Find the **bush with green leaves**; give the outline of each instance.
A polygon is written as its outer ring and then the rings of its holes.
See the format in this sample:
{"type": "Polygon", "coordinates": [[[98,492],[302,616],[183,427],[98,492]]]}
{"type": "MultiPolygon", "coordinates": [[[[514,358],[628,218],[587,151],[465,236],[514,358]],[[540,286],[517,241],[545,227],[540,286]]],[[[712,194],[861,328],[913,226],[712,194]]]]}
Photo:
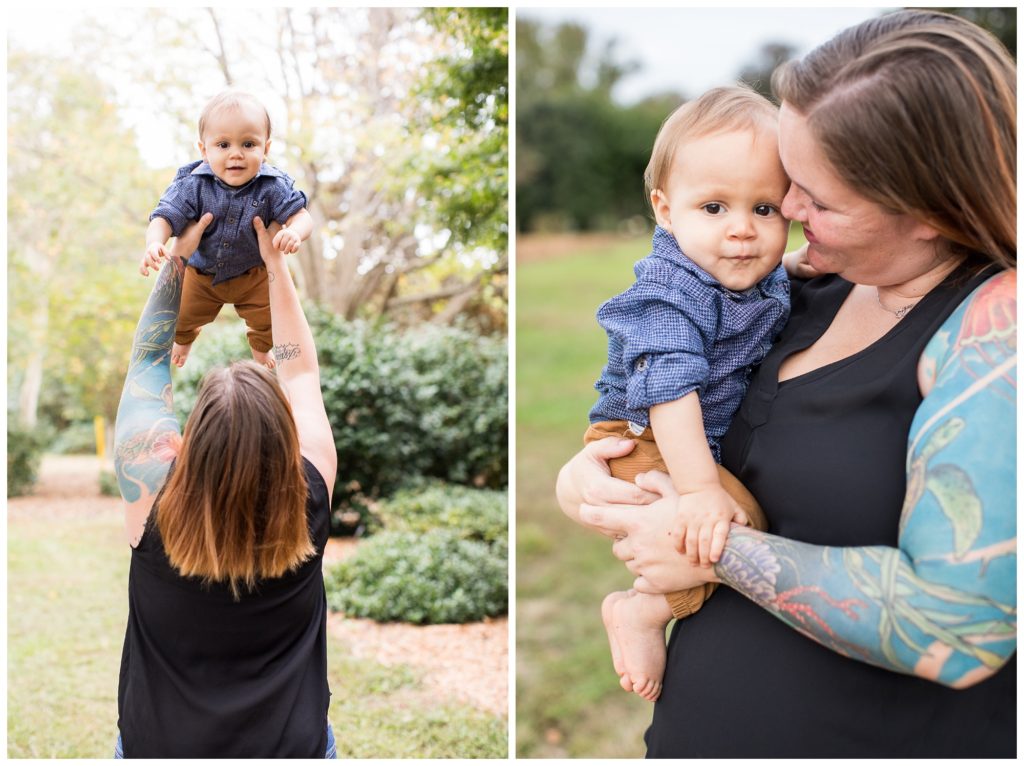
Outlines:
{"type": "Polygon", "coordinates": [[[112,497],[121,497],[120,487],[115,472],[107,469],[102,469],[99,474],[99,490],[101,495],[112,497]]]}
{"type": "Polygon", "coordinates": [[[448,529],[467,539],[479,540],[490,544],[506,538],[508,533],[508,495],[506,490],[477,489],[436,480],[427,480],[400,490],[379,504],[375,515],[387,530],[423,533],[435,528],[448,529]]]}
{"type": "Polygon", "coordinates": [[[96,442],[96,434],[94,422],[90,420],[73,422],[59,429],[55,437],[48,447],[48,451],[59,454],[96,454],[97,447],[96,442]]]}
{"type": "Polygon", "coordinates": [[[47,438],[42,432],[29,430],[8,424],[7,437],[7,497],[29,494],[36,481],[43,451],[47,438]]]}
{"type": "Polygon", "coordinates": [[[508,607],[507,558],[496,554],[503,548],[465,539],[452,530],[436,529],[424,533],[385,531],[361,543],[354,554],[329,571],[325,580],[329,606],[352,617],[365,617],[380,621],[402,621],[420,624],[464,623],[506,613],[508,607]]]}
{"type": "MultiPolygon", "coordinates": [[[[501,488],[507,485],[507,430],[508,426],[507,345],[504,338],[478,335],[458,328],[429,325],[405,330],[380,322],[350,321],[308,305],[307,312],[317,345],[324,399],[334,435],[338,457],[338,474],[334,494],[336,508],[365,510],[367,501],[387,496],[420,475],[481,487],[501,488]]],[[[184,369],[175,376],[175,407],[183,422],[194,403],[199,381],[210,367],[250,357],[242,328],[226,324],[204,328],[184,369]]]]}

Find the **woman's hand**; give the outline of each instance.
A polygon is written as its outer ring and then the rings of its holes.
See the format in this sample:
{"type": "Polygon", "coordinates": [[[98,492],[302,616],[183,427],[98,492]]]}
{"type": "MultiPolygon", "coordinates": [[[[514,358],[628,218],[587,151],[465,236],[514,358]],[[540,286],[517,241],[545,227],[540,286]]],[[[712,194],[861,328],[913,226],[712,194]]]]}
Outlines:
{"type": "Polygon", "coordinates": [[[581,518],[579,512],[581,504],[586,503],[593,506],[610,506],[620,504],[645,505],[658,499],[659,495],[643,490],[636,485],[611,476],[607,460],[628,455],[634,448],[636,441],[609,437],[588,444],[561,468],[556,485],[556,494],[563,512],[579,524],[594,527],[581,518]]]}
{"type": "Polygon", "coordinates": [[[201,239],[206,229],[213,220],[212,213],[207,212],[196,222],[189,224],[173,242],[169,250],[171,261],[179,271],[179,273],[183,271],[187,261],[198,248],[201,239]]]}
{"type": "Polygon", "coordinates": [[[642,593],[664,594],[686,589],[708,582],[718,582],[713,569],[694,566],[678,551],[677,506],[680,497],[666,474],[655,471],[637,475],[638,490],[660,498],[648,505],[623,506],[616,507],[585,504],[580,508],[580,521],[615,539],[612,551],[636,577],[633,588],[642,593]]]}
{"type": "Polygon", "coordinates": [[[261,218],[257,216],[253,218],[253,227],[256,233],[259,248],[261,256],[266,263],[283,257],[284,253],[279,250],[274,244],[275,235],[283,229],[277,221],[272,221],[269,228],[265,227],[261,218]]]}

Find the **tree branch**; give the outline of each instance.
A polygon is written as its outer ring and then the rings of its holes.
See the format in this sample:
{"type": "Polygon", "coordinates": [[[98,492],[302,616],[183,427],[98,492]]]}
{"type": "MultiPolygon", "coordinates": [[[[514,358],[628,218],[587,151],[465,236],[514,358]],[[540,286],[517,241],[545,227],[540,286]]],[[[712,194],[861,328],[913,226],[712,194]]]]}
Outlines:
{"type": "Polygon", "coordinates": [[[226,85],[230,87],[234,82],[230,72],[220,25],[215,12],[213,8],[206,9],[211,20],[217,41],[219,50],[212,52],[225,78],[226,85]]]}

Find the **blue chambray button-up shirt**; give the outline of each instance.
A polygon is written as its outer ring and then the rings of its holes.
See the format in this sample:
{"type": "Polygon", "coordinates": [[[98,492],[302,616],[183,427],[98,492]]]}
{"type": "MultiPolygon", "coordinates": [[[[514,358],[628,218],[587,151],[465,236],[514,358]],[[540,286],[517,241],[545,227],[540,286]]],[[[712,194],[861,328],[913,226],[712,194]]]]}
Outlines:
{"type": "Polygon", "coordinates": [[[682,253],[673,235],[656,226],[651,254],[634,266],[636,281],[628,290],[604,303],[597,312],[598,321],[608,334],[608,362],[595,385],[601,396],[590,412],[590,422],[625,420],[639,427],[648,427],[651,406],[677,400],[694,390],[698,392],[708,442],[716,462],[720,461],[719,443],[746,392],[752,367],[761,362],[789,316],[789,280],[781,265],[753,287],[740,294],[726,288],[682,253]]]}
{"type": "Polygon", "coordinates": [[[213,284],[224,282],[262,264],[252,219],[258,214],[268,227],[273,220],[283,224],[293,215],[306,206],[306,194],[294,188],[294,181],[285,173],[264,163],[255,177],[242,187],[233,187],[218,179],[207,162],[197,161],[181,167],[149,218],[162,217],[169,222],[174,236],[178,236],[184,228],[207,212],[211,212],[215,218],[205,231],[197,251],[189,258],[188,264],[200,270],[214,274],[213,284]]]}

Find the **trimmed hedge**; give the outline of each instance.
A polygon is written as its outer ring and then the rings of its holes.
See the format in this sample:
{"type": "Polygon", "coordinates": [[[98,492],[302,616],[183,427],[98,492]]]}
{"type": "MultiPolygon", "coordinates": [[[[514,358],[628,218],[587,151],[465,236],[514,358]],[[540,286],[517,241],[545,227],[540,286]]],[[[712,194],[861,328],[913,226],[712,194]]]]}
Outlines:
{"type": "Polygon", "coordinates": [[[384,532],[363,542],[352,556],[329,571],[325,577],[328,601],[331,608],[355,617],[365,617],[380,621],[405,621],[419,624],[464,623],[506,613],[508,606],[507,573],[507,545],[490,546],[481,542],[462,538],[455,530],[435,529],[422,534],[411,532],[384,532]]]}
{"type": "Polygon", "coordinates": [[[463,538],[492,543],[508,538],[508,495],[506,490],[481,490],[430,479],[419,485],[402,489],[381,503],[376,511],[376,516],[387,530],[423,533],[435,528],[450,529],[463,538]]]}

